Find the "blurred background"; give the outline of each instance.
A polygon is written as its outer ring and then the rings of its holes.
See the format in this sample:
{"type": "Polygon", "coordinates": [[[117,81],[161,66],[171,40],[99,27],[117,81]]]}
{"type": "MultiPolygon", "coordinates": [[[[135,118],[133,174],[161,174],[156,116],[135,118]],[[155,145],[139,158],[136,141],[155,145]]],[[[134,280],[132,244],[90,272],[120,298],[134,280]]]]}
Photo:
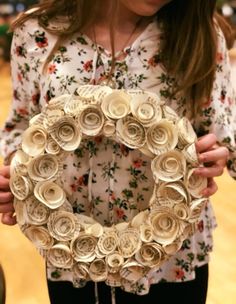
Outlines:
{"type": "MultiPolygon", "coordinates": [[[[215,242],[214,251],[211,256],[209,289],[208,293],[207,304],[236,304],[236,211],[236,183],[225,171],[224,175],[217,179],[219,190],[212,198],[218,223],[218,227],[215,231],[214,236],[215,242]]],[[[46,286],[45,271],[44,262],[30,242],[26,239],[20,231],[17,226],[10,227],[0,224],[0,261],[5,275],[6,287],[6,304],[49,304],[46,286]]],[[[7,0],[9,1],[0,0],[0,125],[2,126],[8,112],[12,93],[11,87],[9,61],[10,57],[9,53],[11,41],[11,34],[8,33],[9,25],[15,16],[37,2],[36,0],[7,0]]],[[[217,7],[218,12],[224,16],[236,31],[236,0],[218,0],[217,7]]],[[[232,81],[236,90],[236,44],[235,47],[229,51],[232,67],[232,81]]],[[[4,304],[4,281],[0,274],[0,304],[4,304]]],[[[0,164],[3,162],[0,158],[0,164]]]]}

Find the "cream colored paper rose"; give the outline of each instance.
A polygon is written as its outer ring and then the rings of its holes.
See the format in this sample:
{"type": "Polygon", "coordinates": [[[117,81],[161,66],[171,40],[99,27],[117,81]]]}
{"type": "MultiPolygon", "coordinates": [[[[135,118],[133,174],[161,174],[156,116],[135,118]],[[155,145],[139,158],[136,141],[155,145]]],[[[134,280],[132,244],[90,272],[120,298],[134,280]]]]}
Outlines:
{"type": "Polygon", "coordinates": [[[79,262],[90,262],[94,260],[95,258],[95,250],[97,243],[97,238],[96,238],[93,236],[82,232],[82,233],[78,234],[80,235],[73,240],[72,239],[71,246],[71,251],[73,252],[73,256],[76,261],[79,262]]]}
{"type": "Polygon", "coordinates": [[[47,229],[42,226],[30,226],[24,230],[24,233],[27,238],[38,248],[48,250],[46,249],[50,249],[53,245],[54,242],[52,237],[49,234],[47,229]]]}
{"type": "Polygon", "coordinates": [[[61,206],[64,202],[66,198],[65,192],[64,192],[62,188],[55,183],[50,181],[41,182],[38,182],[35,187],[34,190],[34,194],[37,199],[51,209],[55,209],[61,206]]]}
{"type": "Polygon", "coordinates": [[[176,150],[174,150],[164,153],[159,156],[158,156],[152,160],[151,167],[156,182],[159,180],[168,182],[181,180],[180,179],[184,176],[186,169],[186,161],[182,153],[176,150]]]}
{"type": "Polygon", "coordinates": [[[116,130],[116,134],[121,143],[132,149],[136,149],[140,148],[145,145],[146,139],[146,132],[144,127],[135,119],[129,116],[127,118],[121,119],[117,121],[116,130]]]}
{"type": "Polygon", "coordinates": [[[16,174],[20,175],[24,175],[26,176],[28,174],[27,169],[27,167],[31,158],[31,157],[21,150],[17,150],[13,158],[12,159],[10,169],[10,174],[11,176],[16,174]]]}
{"type": "Polygon", "coordinates": [[[131,101],[130,100],[131,111],[134,117],[146,127],[149,127],[158,122],[162,119],[162,110],[160,105],[158,102],[157,96],[156,94],[152,94],[145,92],[141,93],[143,94],[133,95],[131,101]]]}
{"type": "Polygon", "coordinates": [[[185,117],[183,117],[178,121],[177,126],[179,139],[182,144],[185,145],[191,144],[195,142],[197,138],[193,128],[189,120],[185,117]]]}
{"type": "Polygon", "coordinates": [[[68,151],[72,151],[76,149],[79,145],[81,141],[82,135],[82,134],[78,126],[73,118],[69,117],[64,117],[59,120],[52,126],[48,129],[49,132],[51,136],[63,150],[68,151]]]}
{"type": "Polygon", "coordinates": [[[24,214],[25,218],[29,224],[34,225],[42,225],[47,223],[49,215],[50,215],[50,209],[45,205],[37,200],[34,196],[31,196],[25,200],[24,205],[24,214]]]}
{"type": "Polygon", "coordinates": [[[109,137],[111,137],[115,135],[116,131],[116,123],[114,121],[110,120],[106,120],[104,123],[102,132],[104,136],[109,137]]]}
{"type": "Polygon", "coordinates": [[[72,269],[73,273],[73,275],[76,279],[77,278],[84,280],[88,280],[89,278],[89,264],[83,263],[77,263],[75,264],[74,264],[72,269]]]}
{"type": "Polygon", "coordinates": [[[78,220],[75,215],[69,212],[63,211],[56,211],[52,213],[51,213],[50,217],[49,217],[47,225],[50,235],[56,239],[56,240],[66,242],[71,240],[78,234],[80,230],[80,226],[78,220]]]}
{"type": "Polygon", "coordinates": [[[97,259],[93,261],[90,266],[89,271],[90,278],[95,282],[98,282],[106,280],[107,276],[107,267],[105,261],[101,259],[97,259]]]}
{"type": "Polygon", "coordinates": [[[204,177],[194,174],[194,170],[196,169],[192,169],[188,171],[186,178],[186,185],[190,194],[195,198],[201,198],[202,196],[202,192],[206,187],[207,189],[208,179],[205,177],[204,177]]]}
{"type": "Polygon", "coordinates": [[[103,100],[101,106],[101,108],[106,117],[110,118],[111,119],[120,119],[126,116],[130,113],[130,103],[131,97],[126,93],[124,91],[114,90],[111,94],[107,95],[103,100]]]}
{"type": "Polygon", "coordinates": [[[149,218],[150,224],[152,228],[153,232],[153,239],[158,243],[163,245],[167,245],[172,243],[173,242],[174,242],[181,232],[181,226],[179,220],[175,214],[172,209],[171,209],[167,207],[162,206],[158,207],[155,207],[155,209],[151,211],[149,218]]]}
{"type": "Polygon", "coordinates": [[[30,156],[34,157],[44,153],[47,141],[47,132],[44,128],[37,125],[32,125],[23,133],[22,138],[22,148],[24,152],[30,156]]]}
{"type": "Polygon", "coordinates": [[[132,282],[132,284],[136,283],[139,280],[145,276],[145,274],[147,271],[146,267],[134,260],[127,260],[120,271],[120,274],[122,278],[130,282],[132,282]]]}
{"type": "Polygon", "coordinates": [[[83,133],[84,134],[90,136],[94,136],[98,135],[101,131],[103,127],[104,123],[104,116],[99,106],[95,105],[89,105],[81,111],[77,118],[79,127],[83,133]]]}
{"type": "Polygon", "coordinates": [[[117,247],[118,243],[118,237],[116,232],[110,229],[106,231],[105,231],[101,237],[99,238],[98,243],[97,245],[99,250],[101,253],[106,255],[111,253],[115,251],[117,247]]]}
{"type": "Polygon", "coordinates": [[[58,155],[60,153],[61,149],[59,145],[58,145],[54,139],[49,136],[48,140],[47,141],[46,148],[45,148],[47,153],[54,155],[58,155]]]}
{"type": "Polygon", "coordinates": [[[142,245],[140,249],[136,254],[136,260],[141,264],[145,266],[152,267],[154,267],[160,265],[160,264],[164,258],[164,253],[162,247],[158,244],[154,242],[150,242],[152,243],[147,243],[142,245]]]}
{"type": "Polygon", "coordinates": [[[47,254],[47,259],[49,263],[55,267],[68,269],[72,269],[71,268],[73,264],[73,260],[72,255],[68,246],[64,244],[60,243],[59,243],[55,245],[50,249],[49,250],[47,254]]]}
{"type": "Polygon", "coordinates": [[[167,183],[165,182],[160,184],[159,186],[155,186],[155,188],[153,192],[152,203],[156,205],[166,205],[171,207],[176,204],[184,203],[184,204],[188,205],[190,200],[189,194],[183,182],[179,181],[177,182],[171,182],[167,183]]]}
{"type": "Polygon", "coordinates": [[[124,258],[128,258],[132,256],[138,251],[141,246],[141,241],[140,236],[138,230],[131,228],[127,228],[129,229],[120,232],[119,235],[119,251],[122,255],[124,258]]]}
{"type": "Polygon", "coordinates": [[[60,166],[56,156],[48,154],[44,155],[41,155],[35,158],[29,162],[28,167],[28,173],[31,179],[35,181],[43,181],[51,179],[56,179],[58,175],[59,171],[62,171],[62,167],[61,169],[60,166]]]}
{"type": "Polygon", "coordinates": [[[161,121],[152,125],[147,131],[147,146],[150,151],[154,154],[156,155],[160,155],[160,154],[174,149],[176,146],[178,142],[178,134],[175,127],[173,123],[165,119],[162,119],[161,121]]]}
{"type": "Polygon", "coordinates": [[[118,252],[114,252],[106,256],[106,263],[108,267],[109,271],[109,272],[114,273],[118,272],[123,264],[124,263],[124,259],[122,255],[118,252]]]}
{"type": "Polygon", "coordinates": [[[16,198],[20,200],[24,200],[25,199],[32,193],[33,187],[32,183],[28,177],[21,175],[16,174],[16,175],[11,176],[9,184],[10,186],[11,191],[16,198]]]}

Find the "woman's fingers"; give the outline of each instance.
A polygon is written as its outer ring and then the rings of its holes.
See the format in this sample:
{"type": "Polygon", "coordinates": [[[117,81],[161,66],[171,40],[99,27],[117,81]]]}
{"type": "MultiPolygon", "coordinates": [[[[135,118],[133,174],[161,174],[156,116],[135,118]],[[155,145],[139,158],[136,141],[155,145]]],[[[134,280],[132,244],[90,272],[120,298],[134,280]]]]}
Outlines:
{"type": "Polygon", "coordinates": [[[203,196],[208,197],[216,193],[218,189],[218,187],[216,183],[213,178],[209,178],[208,181],[208,187],[202,191],[203,196]]]}
{"type": "Polygon", "coordinates": [[[209,178],[212,177],[221,176],[223,174],[224,170],[224,166],[218,165],[216,164],[210,167],[200,167],[194,170],[194,174],[196,174],[205,177],[209,178]]]}
{"type": "Polygon", "coordinates": [[[217,140],[216,136],[215,135],[211,133],[199,138],[195,145],[196,145],[196,149],[198,153],[200,153],[206,151],[211,150],[214,145],[216,144],[217,140]]]}
{"type": "Polygon", "coordinates": [[[9,184],[9,179],[4,177],[5,176],[0,175],[0,190],[8,190],[10,189],[9,184]]]}
{"type": "Polygon", "coordinates": [[[0,192],[0,205],[1,207],[1,203],[8,203],[12,201],[14,197],[13,196],[11,192],[0,192]]]}
{"type": "Polygon", "coordinates": [[[225,164],[228,158],[229,154],[229,153],[228,149],[225,147],[219,147],[213,150],[204,152],[199,155],[199,161],[203,163],[215,162],[220,161],[222,160],[225,164]]]}
{"type": "Polygon", "coordinates": [[[4,214],[3,213],[1,220],[3,224],[10,225],[15,225],[17,221],[16,222],[16,217],[14,216],[14,212],[9,212],[4,214]]]}
{"type": "Polygon", "coordinates": [[[0,213],[4,213],[13,212],[14,210],[13,203],[11,202],[7,202],[9,203],[1,204],[0,205],[0,213]]]}
{"type": "Polygon", "coordinates": [[[1,175],[6,178],[10,178],[10,166],[4,166],[0,168],[0,175],[1,175]]]}

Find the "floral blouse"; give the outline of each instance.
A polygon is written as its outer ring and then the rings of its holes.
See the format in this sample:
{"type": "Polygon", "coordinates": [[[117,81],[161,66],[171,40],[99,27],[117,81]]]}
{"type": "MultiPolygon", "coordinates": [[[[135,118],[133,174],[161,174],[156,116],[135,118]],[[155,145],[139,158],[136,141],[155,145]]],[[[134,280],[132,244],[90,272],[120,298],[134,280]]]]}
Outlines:
{"type": "MultiPolygon", "coordinates": [[[[12,48],[12,62],[13,100],[10,114],[1,133],[1,147],[2,155],[6,158],[17,148],[21,141],[21,134],[28,127],[29,119],[41,111],[52,97],[67,93],[72,94],[80,84],[97,83],[108,75],[111,67],[111,54],[101,46],[96,46],[86,35],[78,33],[60,46],[48,65],[45,74],[43,71],[44,63],[56,43],[57,37],[49,33],[38,25],[37,20],[30,20],[14,33],[12,48]]],[[[97,137],[90,140],[84,140],[81,146],[72,153],[67,159],[64,166],[64,188],[75,212],[90,214],[104,225],[124,221],[128,221],[141,210],[146,208],[153,189],[153,179],[150,167],[150,159],[135,150],[131,150],[123,145],[103,137],[97,137]]],[[[152,21],[131,46],[125,48],[122,52],[118,53],[113,77],[118,89],[142,89],[161,94],[166,103],[170,106],[181,116],[186,115],[186,102],[185,98],[169,99],[170,91],[176,80],[167,75],[160,62],[158,43],[161,34],[156,21],[152,21]]],[[[192,122],[198,136],[211,132],[216,134],[219,144],[227,146],[231,153],[228,163],[228,168],[232,176],[236,178],[236,162],[235,143],[236,117],[235,100],[230,82],[230,75],[229,64],[225,42],[223,35],[219,30],[219,46],[216,60],[217,70],[212,96],[209,102],[192,122]]],[[[143,278],[133,285],[125,284],[125,290],[143,294],[147,293],[151,284],[164,281],[179,282],[195,279],[195,268],[207,263],[209,259],[209,253],[212,249],[212,230],[217,225],[210,201],[201,216],[196,233],[184,242],[180,251],[166,262],[159,268],[151,271],[143,278]]],[[[73,282],[75,286],[82,286],[83,282],[75,281],[71,271],[58,269],[48,266],[47,275],[50,280],[68,280],[73,282]]]]}

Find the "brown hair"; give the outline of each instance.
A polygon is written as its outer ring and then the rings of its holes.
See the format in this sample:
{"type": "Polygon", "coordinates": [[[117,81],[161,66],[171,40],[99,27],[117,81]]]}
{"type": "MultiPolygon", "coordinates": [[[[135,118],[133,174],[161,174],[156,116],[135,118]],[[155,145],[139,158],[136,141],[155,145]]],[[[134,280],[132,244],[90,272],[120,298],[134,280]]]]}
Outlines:
{"type": "MultiPolygon", "coordinates": [[[[172,92],[172,96],[180,93],[187,98],[189,109],[192,114],[196,113],[199,109],[210,97],[214,80],[216,68],[217,39],[216,28],[214,21],[214,16],[222,30],[229,34],[226,37],[230,47],[230,29],[223,20],[215,12],[216,0],[173,0],[157,12],[157,17],[162,27],[164,40],[162,38],[160,58],[168,73],[176,79],[178,83],[172,92]]],[[[45,0],[36,6],[38,9],[29,14],[23,13],[12,25],[13,29],[22,24],[28,19],[34,17],[38,18],[39,24],[52,33],[58,35],[59,39],[46,62],[51,61],[51,57],[61,43],[67,38],[75,32],[82,31],[94,22],[99,4],[101,0],[45,0]],[[68,18],[68,27],[63,30],[59,28],[47,28],[48,22],[56,17],[59,18],[68,18]]],[[[111,13],[115,16],[118,0],[112,0],[111,13]]],[[[111,24],[111,42],[114,55],[114,38],[112,34],[113,24],[111,24]]]]}

